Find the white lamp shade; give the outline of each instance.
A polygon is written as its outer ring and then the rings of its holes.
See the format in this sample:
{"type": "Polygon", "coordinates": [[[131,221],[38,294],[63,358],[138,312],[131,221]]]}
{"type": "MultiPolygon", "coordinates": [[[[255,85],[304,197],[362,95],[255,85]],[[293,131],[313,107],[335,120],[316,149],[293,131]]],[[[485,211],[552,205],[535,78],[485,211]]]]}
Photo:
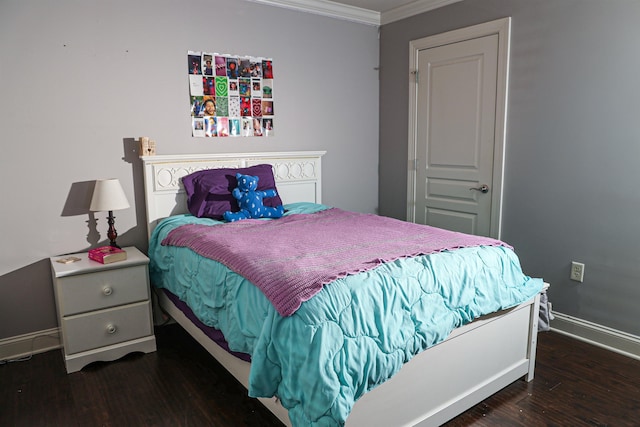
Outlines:
{"type": "Polygon", "coordinates": [[[102,179],[96,181],[90,207],[90,211],[109,211],[125,209],[130,207],[122,187],[118,179],[102,179]]]}

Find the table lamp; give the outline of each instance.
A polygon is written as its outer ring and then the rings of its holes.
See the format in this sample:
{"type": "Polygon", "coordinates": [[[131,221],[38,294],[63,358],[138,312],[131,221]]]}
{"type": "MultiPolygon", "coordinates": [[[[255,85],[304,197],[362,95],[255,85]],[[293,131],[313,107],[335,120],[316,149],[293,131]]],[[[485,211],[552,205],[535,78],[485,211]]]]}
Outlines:
{"type": "Polygon", "coordinates": [[[109,225],[107,236],[110,241],[110,246],[120,248],[116,243],[117,233],[114,224],[114,220],[113,211],[129,208],[130,206],[125,195],[122,187],[118,179],[101,179],[96,181],[90,207],[90,211],[108,211],[107,221],[109,225]]]}

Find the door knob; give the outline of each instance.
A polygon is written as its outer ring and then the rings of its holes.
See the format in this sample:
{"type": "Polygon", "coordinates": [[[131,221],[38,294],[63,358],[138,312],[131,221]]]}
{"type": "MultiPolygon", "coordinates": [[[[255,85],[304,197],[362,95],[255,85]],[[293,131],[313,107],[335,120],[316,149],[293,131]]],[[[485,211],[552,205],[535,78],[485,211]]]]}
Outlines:
{"type": "Polygon", "coordinates": [[[484,184],[483,184],[479,187],[474,187],[470,188],[470,190],[474,190],[479,191],[482,193],[486,193],[490,190],[489,189],[488,185],[484,184]]]}

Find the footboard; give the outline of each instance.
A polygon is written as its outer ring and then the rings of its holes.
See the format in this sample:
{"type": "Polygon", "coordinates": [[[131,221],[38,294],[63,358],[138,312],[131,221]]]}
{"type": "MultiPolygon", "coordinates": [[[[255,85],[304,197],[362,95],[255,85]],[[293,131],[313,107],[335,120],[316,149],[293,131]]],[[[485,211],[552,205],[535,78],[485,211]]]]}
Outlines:
{"type": "MultiPolygon", "coordinates": [[[[445,341],[420,353],[404,366],[400,372],[382,385],[366,394],[357,401],[347,421],[347,426],[438,426],[451,419],[520,378],[531,381],[534,375],[539,306],[539,295],[533,299],[511,309],[483,317],[454,331],[445,341]]],[[[212,341],[201,331],[161,292],[157,292],[160,305],[246,387],[248,386],[249,364],[232,356],[212,341]]],[[[286,425],[290,425],[286,411],[273,398],[259,400],[286,425]]]]}
{"type": "Polygon", "coordinates": [[[481,318],[454,331],[447,340],[421,353],[403,367],[401,371],[381,386],[364,395],[356,404],[347,422],[347,426],[438,426],[463,412],[523,376],[528,381],[532,381],[534,373],[539,303],[539,295],[534,299],[509,310],[481,318]]]}

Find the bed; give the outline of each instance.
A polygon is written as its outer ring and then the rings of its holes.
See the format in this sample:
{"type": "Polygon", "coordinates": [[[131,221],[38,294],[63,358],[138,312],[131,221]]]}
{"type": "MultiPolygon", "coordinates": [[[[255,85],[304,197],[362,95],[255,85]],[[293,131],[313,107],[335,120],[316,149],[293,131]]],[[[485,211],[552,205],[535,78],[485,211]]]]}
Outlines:
{"type": "MultiPolygon", "coordinates": [[[[530,382],[534,375],[540,294],[536,295],[510,308],[485,315],[452,331],[447,338],[412,357],[398,372],[357,399],[346,420],[346,426],[415,426],[435,426],[440,425],[513,382],[521,378],[530,382]]],[[[188,155],[164,155],[143,157],[145,192],[149,237],[160,223],[163,227],[169,217],[177,217],[187,212],[186,197],[181,181],[182,177],[201,170],[225,168],[243,168],[264,164],[271,165],[279,194],[286,207],[298,202],[321,204],[322,167],[321,162],[324,151],[310,152],[290,152],[188,155]]],[[[251,363],[234,356],[214,341],[192,319],[168,293],[160,291],[156,293],[159,306],[189,333],[245,387],[250,388],[251,363]]],[[[274,396],[259,400],[286,425],[291,425],[288,412],[274,396]]]]}

